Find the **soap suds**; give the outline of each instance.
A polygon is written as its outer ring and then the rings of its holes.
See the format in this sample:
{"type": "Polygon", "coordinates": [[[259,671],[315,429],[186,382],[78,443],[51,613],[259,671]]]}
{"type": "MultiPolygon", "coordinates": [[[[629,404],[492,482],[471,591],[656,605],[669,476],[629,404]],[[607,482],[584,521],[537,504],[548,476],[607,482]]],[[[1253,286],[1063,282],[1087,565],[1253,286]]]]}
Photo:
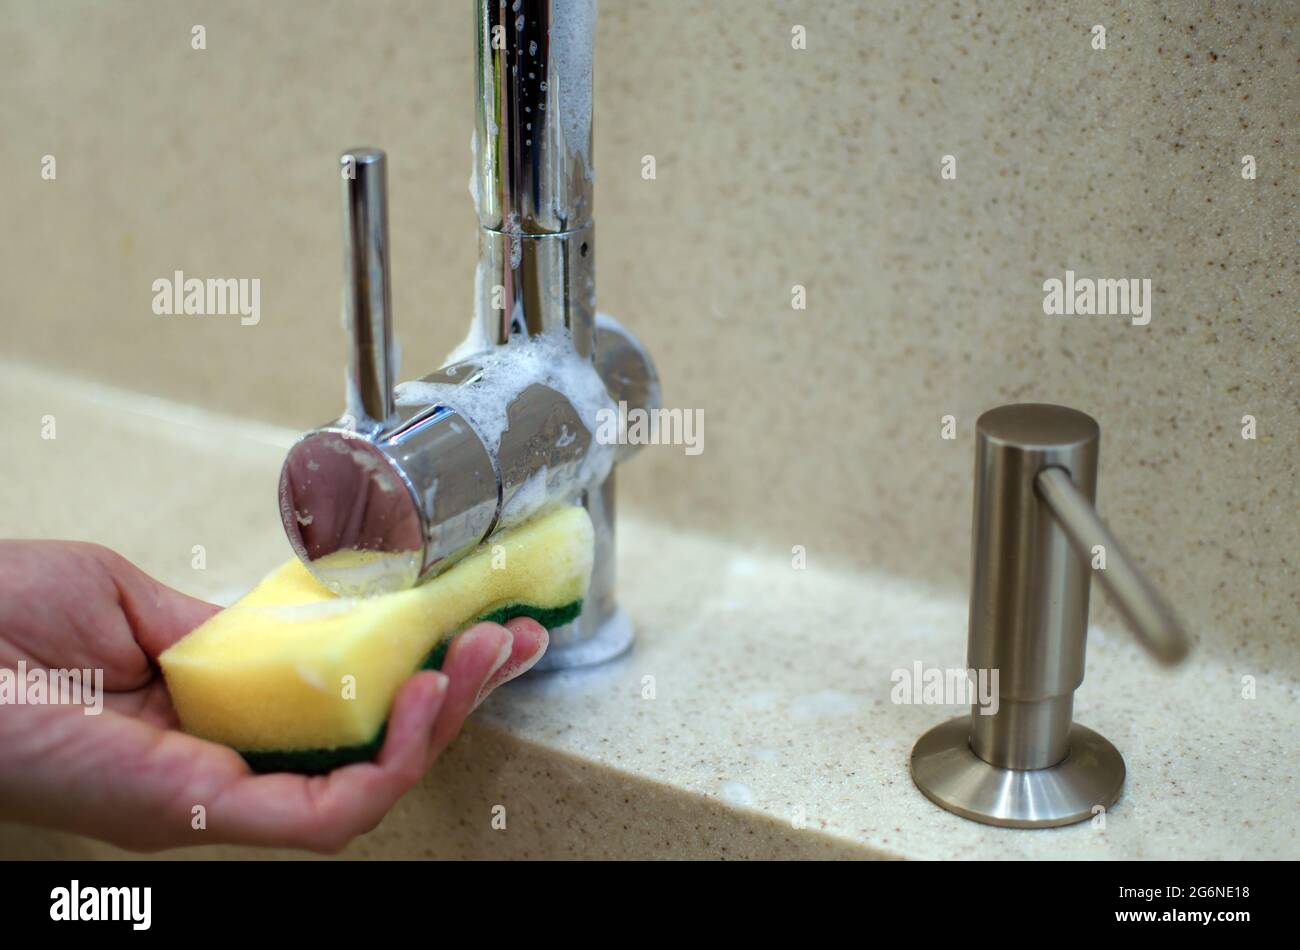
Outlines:
{"type": "Polygon", "coordinates": [[[483,292],[484,284],[483,273],[487,264],[481,258],[476,266],[473,311],[466,337],[453,349],[444,362],[444,367],[461,362],[491,349],[496,345],[496,341],[490,338],[479,315],[483,309],[483,292]]]}
{"type": "Polygon", "coordinates": [[[337,599],[298,605],[257,608],[274,611],[279,619],[308,621],[320,619],[351,608],[354,597],[365,597],[402,590],[414,584],[422,565],[422,551],[382,551],[345,548],[314,560],[308,565],[318,580],[336,594],[341,595],[337,599]]]}
{"type": "Polygon", "coordinates": [[[725,781],[721,788],[721,799],[737,806],[746,807],[753,806],[755,799],[752,791],[747,784],[735,781],[725,781]]]}
{"type": "Polygon", "coordinates": [[[758,572],[759,566],[757,562],[749,558],[741,557],[734,557],[728,564],[728,571],[732,576],[743,577],[752,575],[758,572]]]}
{"type": "Polygon", "coordinates": [[[471,133],[471,148],[472,160],[470,173],[468,181],[468,189],[474,204],[476,215],[482,220],[482,205],[479,186],[479,156],[478,151],[477,128],[471,133]]]}
{"type": "Polygon", "coordinates": [[[596,15],[596,0],[572,0],[554,6],[551,28],[551,54],[554,60],[560,123],[567,144],[577,152],[583,164],[584,175],[589,180],[593,177],[589,151],[591,136],[593,50],[596,15]]]}
{"type": "MultiPolygon", "coordinates": [[[[560,393],[569,401],[590,437],[590,445],[576,473],[575,491],[603,482],[614,462],[617,446],[601,444],[596,437],[601,410],[615,409],[602,381],[592,362],[576,353],[566,331],[558,330],[531,337],[519,333],[503,346],[491,346],[475,320],[469,337],[452,356],[466,351],[481,369],[481,379],[459,385],[419,380],[401,383],[395,390],[398,406],[442,405],[457,412],[472,425],[496,465],[503,433],[507,431],[511,404],[528,388],[539,383],[560,393]]],[[[535,510],[528,505],[546,501],[545,468],[518,489],[509,515],[525,516],[535,510]]],[[[564,432],[559,439],[573,441],[578,433],[564,432]]]]}
{"type": "Polygon", "coordinates": [[[240,608],[274,617],[278,620],[286,623],[315,622],[344,614],[356,608],[356,603],[352,598],[340,597],[339,598],[298,604],[268,605],[240,608]]]}
{"type": "Polygon", "coordinates": [[[500,525],[507,526],[521,522],[531,515],[545,508],[549,500],[548,488],[549,468],[544,465],[529,476],[522,485],[517,487],[503,505],[500,516],[500,525]]]}

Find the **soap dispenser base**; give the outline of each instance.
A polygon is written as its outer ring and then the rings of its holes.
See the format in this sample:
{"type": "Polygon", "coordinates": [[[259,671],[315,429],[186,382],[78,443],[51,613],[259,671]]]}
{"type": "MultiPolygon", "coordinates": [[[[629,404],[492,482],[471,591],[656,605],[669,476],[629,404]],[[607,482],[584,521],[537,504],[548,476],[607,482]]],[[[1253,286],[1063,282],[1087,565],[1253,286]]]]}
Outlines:
{"type": "Polygon", "coordinates": [[[928,799],[945,809],[970,820],[1003,827],[1038,828],[1062,826],[1086,820],[1109,808],[1119,797],[1125,777],[1125,765],[1119,752],[1106,738],[1076,723],[1069,730],[1069,752],[1061,762],[1048,768],[1029,770],[1006,769],[991,764],[977,756],[970,746],[971,722],[968,715],[940,724],[923,735],[912,749],[910,769],[915,784],[928,799]]]}

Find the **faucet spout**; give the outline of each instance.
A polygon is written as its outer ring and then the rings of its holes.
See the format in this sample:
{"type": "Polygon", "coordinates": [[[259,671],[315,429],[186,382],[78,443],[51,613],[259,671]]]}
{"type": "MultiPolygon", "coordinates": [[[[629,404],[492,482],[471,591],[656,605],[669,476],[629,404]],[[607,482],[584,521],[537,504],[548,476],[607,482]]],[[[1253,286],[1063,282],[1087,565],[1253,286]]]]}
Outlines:
{"type": "MultiPolygon", "coordinates": [[[[480,251],[475,290],[474,343],[484,346],[504,345],[516,334],[538,335],[563,326],[578,356],[594,361],[615,403],[631,394],[631,404],[652,408],[659,395],[653,365],[636,339],[609,320],[598,327],[596,316],[593,138],[593,56],[596,0],[477,0],[477,98],[472,189],[480,224],[480,251]]],[[[595,527],[595,568],[584,612],[574,623],[552,633],[550,649],[536,668],[543,671],[593,665],[617,655],[631,645],[631,627],[617,606],[614,594],[614,476],[612,472],[600,484],[589,486],[582,496],[595,527]]]]}
{"type": "Polygon", "coordinates": [[[592,49],[596,0],[477,0],[477,98],[472,189],[480,224],[480,258],[476,276],[475,317],[479,339],[486,345],[501,345],[516,333],[536,334],[564,326],[579,355],[593,354],[595,309],[592,136],[592,49]]]}

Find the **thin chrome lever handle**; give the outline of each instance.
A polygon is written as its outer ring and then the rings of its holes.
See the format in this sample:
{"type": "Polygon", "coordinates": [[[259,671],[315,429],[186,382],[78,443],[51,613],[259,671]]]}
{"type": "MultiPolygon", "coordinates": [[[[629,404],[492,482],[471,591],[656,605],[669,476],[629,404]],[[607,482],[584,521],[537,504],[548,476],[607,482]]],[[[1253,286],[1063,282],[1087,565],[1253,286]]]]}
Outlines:
{"type": "Polygon", "coordinates": [[[389,268],[386,165],[386,154],[378,148],[356,148],[343,152],[339,159],[344,209],[344,314],[350,337],[348,414],[361,417],[353,420],[359,429],[376,429],[388,423],[394,415],[393,378],[395,369],[391,364],[391,298],[389,268]]]}
{"type": "Polygon", "coordinates": [[[1161,663],[1172,665],[1181,661],[1188,653],[1188,637],[1181,623],[1167,603],[1153,587],[1100,518],[1092,505],[1075,484],[1067,471],[1058,467],[1048,467],[1039,472],[1035,479],[1035,490],[1061,526],[1079,557],[1090,564],[1097,546],[1104,548],[1105,568],[1093,571],[1140,643],[1161,663]]]}

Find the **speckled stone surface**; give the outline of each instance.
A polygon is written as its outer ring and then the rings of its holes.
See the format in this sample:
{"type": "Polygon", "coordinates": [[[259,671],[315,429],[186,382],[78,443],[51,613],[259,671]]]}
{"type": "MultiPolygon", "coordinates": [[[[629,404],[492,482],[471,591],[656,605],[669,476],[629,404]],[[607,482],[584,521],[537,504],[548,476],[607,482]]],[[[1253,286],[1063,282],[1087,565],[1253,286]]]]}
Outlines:
{"type": "MultiPolygon", "coordinates": [[[[602,4],[596,51],[596,144],[600,303],[643,336],[658,360],[668,405],[705,410],[705,452],[649,451],[621,476],[622,508],[746,545],[805,546],[817,562],[911,577],[962,598],[967,575],[973,424],[980,411],[1008,401],[1053,401],[1088,411],[1102,423],[1100,505],[1113,526],[1186,615],[1203,649],[1230,663],[1258,656],[1298,677],[1300,454],[1296,104],[1298,5],[1248,2],[1029,4],[1019,2],[622,0],[602,4]],[[1134,327],[1117,318],[1044,316],[1041,283],[1068,270],[1092,277],[1150,277],[1155,294],[1150,326],[1134,327]],[[1258,440],[1238,437],[1244,414],[1257,418],[1258,440]],[[959,438],[940,439],[941,417],[956,416],[959,438]],[[956,157],[957,179],[940,180],[941,156],[956,157]],[[807,288],[807,310],[791,309],[792,285],[807,288]],[[807,50],[791,49],[792,26],[807,28],[807,50]],[[1255,156],[1258,178],[1242,180],[1241,156],[1255,156]],[[1107,49],[1092,49],[1093,25],[1107,27],[1107,49]],[[641,178],[644,155],[656,156],[656,179],[641,178]]],[[[142,0],[129,4],[14,0],[0,7],[0,164],[5,212],[23,228],[0,259],[2,353],[195,404],[304,428],[331,416],[341,403],[336,152],[362,141],[385,146],[391,157],[394,311],[409,373],[425,372],[461,336],[470,308],[476,225],[465,185],[474,105],[468,5],[400,0],[298,4],[142,0]],[[261,278],[262,322],[153,316],[150,282],[180,269],[191,275],[261,278]],[[207,50],[190,49],[191,25],[207,27],[207,50]],[[44,154],[57,156],[58,180],[40,179],[44,154]]],[[[1096,618],[1117,622],[1103,601],[1096,618]]]]}
{"type": "MultiPolygon", "coordinates": [[[[964,665],[966,604],[942,589],[882,572],[849,572],[812,552],[801,570],[781,550],[737,544],[628,516],[620,525],[620,594],[639,632],[633,653],[598,670],[526,679],[494,694],[420,787],[408,794],[378,829],[349,845],[346,856],[530,857],[1293,858],[1300,857],[1300,784],[1297,780],[1297,686],[1286,642],[1266,651],[1246,639],[1231,658],[1202,649],[1178,672],[1160,673],[1123,634],[1092,630],[1085,684],[1076,696],[1076,718],[1114,741],[1128,760],[1129,782],[1102,829],[1091,824],[1048,832],[993,829],[961,820],[929,803],[912,785],[906,768],[911,745],[925,730],[961,709],[892,703],[893,670],[964,665]],[[506,807],[506,830],[490,827],[495,805],[506,807]],[[1241,697],[1245,676],[1254,677],[1256,699],[1241,697]]],[[[11,448],[9,473],[26,491],[0,495],[0,535],[77,537],[110,543],[168,584],[228,602],[287,554],[274,514],[273,480],[292,430],[234,425],[229,419],[8,366],[0,376],[0,438],[11,448]],[[57,440],[39,440],[41,414],[58,419],[57,440]],[[206,570],[191,566],[196,543],[206,548],[206,570]]],[[[119,855],[86,839],[0,826],[0,857],[119,855]]],[[[278,853],[223,847],[175,852],[181,856],[270,856],[278,853]]]]}

